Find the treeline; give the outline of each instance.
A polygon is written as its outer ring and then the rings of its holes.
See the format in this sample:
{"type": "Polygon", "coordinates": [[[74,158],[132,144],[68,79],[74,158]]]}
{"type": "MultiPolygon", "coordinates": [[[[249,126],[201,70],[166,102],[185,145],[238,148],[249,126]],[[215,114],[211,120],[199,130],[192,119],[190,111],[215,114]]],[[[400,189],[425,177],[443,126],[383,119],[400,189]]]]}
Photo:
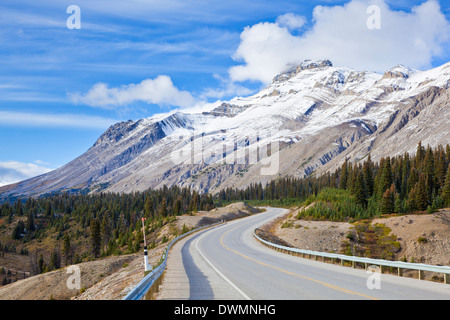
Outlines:
{"type": "MultiPolygon", "coordinates": [[[[258,203],[285,206],[315,204],[298,214],[303,218],[339,220],[364,219],[382,214],[424,211],[432,212],[440,208],[450,205],[450,146],[425,147],[420,142],[413,156],[406,153],[396,157],[386,157],[375,163],[369,155],[356,163],[345,160],[341,167],[332,172],[300,178],[279,178],[264,185],[260,183],[252,184],[245,189],[227,188],[214,197],[209,194],[201,194],[189,188],[181,188],[176,186],[127,194],[102,193],[89,195],[64,193],[37,198],[29,198],[0,205],[0,215],[3,222],[0,226],[0,230],[11,230],[8,242],[2,237],[1,252],[15,251],[30,256],[36,273],[48,271],[62,266],[104,256],[138,252],[143,242],[141,218],[145,218],[145,231],[150,234],[179,215],[213,208],[235,201],[254,201],[258,203]],[[54,246],[46,250],[45,254],[25,249],[31,241],[42,242],[51,235],[54,246]]],[[[156,244],[149,243],[150,248],[156,244]]]]}
{"type": "Polygon", "coordinates": [[[282,178],[272,181],[264,186],[260,183],[251,185],[243,190],[228,188],[220,192],[218,197],[220,201],[228,202],[241,200],[269,202],[276,201],[287,204],[303,202],[310,205],[315,199],[320,203],[309,211],[304,213],[305,217],[309,216],[317,218],[324,217],[333,219],[356,218],[367,218],[382,214],[397,213],[406,213],[416,211],[425,211],[432,212],[445,206],[450,206],[450,146],[439,146],[433,149],[429,146],[425,147],[419,142],[416,152],[413,156],[407,153],[394,157],[385,157],[375,164],[372,160],[370,154],[363,160],[352,164],[346,159],[339,169],[319,175],[313,175],[302,179],[292,178],[282,178]],[[331,201],[335,196],[339,197],[340,201],[331,201]],[[346,189],[347,193],[339,192],[346,189]]]}
{"type": "Polygon", "coordinates": [[[210,194],[200,194],[195,190],[174,186],[128,194],[119,194],[109,193],[88,195],[78,194],[71,195],[64,193],[37,198],[19,199],[13,203],[3,203],[0,207],[0,214],[5,222],[1,228],[6,231],[8,224],[14,227],[7,244],[4,240],[1,249],[5,251],[19,251],[29,253],[23,249],[16,249],[24,246],[34,241],[41,242],[49,236],[56,238],[56,247],[47,249],[44,255],[38,252],[30,252],[35,273],[39,273],[56,269],[62,266],[108,255],[138,252],[143,241],[141,218],[146,218],[145,227],[147,232],[151,232],[167,223],[174,216],[202,210],[212,210],[215,206],[213,198],[210,194]]]}

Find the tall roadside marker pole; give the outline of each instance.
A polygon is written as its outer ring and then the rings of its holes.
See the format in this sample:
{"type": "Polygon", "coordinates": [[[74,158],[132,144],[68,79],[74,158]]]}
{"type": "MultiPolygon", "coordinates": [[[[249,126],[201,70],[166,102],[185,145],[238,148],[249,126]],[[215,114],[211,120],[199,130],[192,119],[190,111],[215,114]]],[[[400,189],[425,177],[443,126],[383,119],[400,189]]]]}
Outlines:
{"type": "Polygon", "coordinates": [[[148,271],[149,267],[148,262],[148,256],[146,240],[145,235],[145,229],[144,222],[146,219],[147,218],[142,218],[143,231],[144,241],[144,265],[145,271],[148,271]]]}

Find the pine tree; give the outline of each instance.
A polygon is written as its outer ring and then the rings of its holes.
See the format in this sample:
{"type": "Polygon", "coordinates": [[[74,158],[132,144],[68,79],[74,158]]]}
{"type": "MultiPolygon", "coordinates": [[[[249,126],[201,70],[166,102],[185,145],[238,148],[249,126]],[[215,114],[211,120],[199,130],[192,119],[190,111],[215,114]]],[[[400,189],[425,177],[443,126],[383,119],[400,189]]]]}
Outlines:
{"type": "Polygon", "coordinates": [[[401,180],[400,193],[400,197],[401,199],[405,199],[407,197],[408,193],[408,181],[411,168],[410,158],[408,152],[403,155],[402,161],[402,165],[401,170],[402,170],[401,174],[402,174],[401,180]]]}
{"type": "Polygon", "coordinates": [[[50,260],[50,265],[49,269],[52,270],[61,268],[60,255],[58,251],[56,249],[55,251],[51,253],[50,260]]]}
{"type": "Polygon", "coordinates": [[[419,141],[418,146],[416,152],[415,164],[417,168],[420,168],[422,166],[423,162],[424,158],[425,160],[425,156],[426,152],[425,149],[422,145],[421,141],[419,141]]]}
{"type": "Polygon", "coordinates": [[[16,215],[21,216],[23,215],[23,208],[21,199],[17,199],[15,205],[15,209],[16,215]]]}
{"type": "Polygon", "coordinates": [[[389,189],[393,182],[393,178],[391,165],[391,161],[390,157],[387,157],[384,162],[384,166],[383,166],[381,175],[380,180],[379,190],[378,190],[381,195],[383,195],[386,190],[389,189]]]}
{"type": "Polygon", "coordinates": [[[444,204],[446,207],[450,207],[450,163],[447,170],[447,172],[444,187],[442,192],[442,196],[444,204]]]}
{"type": "Polygon", "coordinates": [[[419,180],[416,185],[414,197],[415,199],[414,201],[417,208],[417,210],[426,210],[428,205],[428,197],[427,192],[426,179],[424,174],[420,174],[419,179],[419,180]]]}
{"type": "Polygon", "coordinates": [[[21,219],[17,224],[15,228],[13,229],[12,238],[14,240],[19,240],[21,239],[21,235],[24,233],[25,225],[21,219]]]}
{"type": "Polygon", "coordinates": [[[431,196],[435,187],[435,167],[434,156],[432,150],[430,146],[427,146],[426,153],[424,160],[424,172],[426,180],[427,191],[427,195],[428,199],[431,199],[431,196]]]}
{"type": "Polygon", "coordinates": [[[144,212],[144,217],[149,218],[153,215],[154,208],[153,201],[150,195],[147,195],[145,199],[144,212]]]}
{"type": "Polygon", "coordinates": [[[176,216],[181,214],[181,207],[182,201],[181,197],[177,197],[177,198],[173,207],[173,214],[176,215],[176,216]]]}
{"type": "Polygon", "coordinates": [[[41,253],[37,262],[38,268],[38,273],[44,273],[48,271],[48,267],[47,264],[46,264],[42,253],[41,253]]]}
{"type": "Polygon", "coordinates": [[[93,218],[92,217],[90,226],[91,238],[91,251],[94,257],[97,258],[100,256],[101,248],[101,239],[100,224],[98,220],[99,219],[93,218]]]}
{"type": "Polygon", "coordinates": [[[70,237],[67,231],[66,230],[63,242],[63,254],[65,258],[65,265],[69,265],[72,264],[73,259],[72,258],[72,249],[70,239],[70,237]]]}
{"type": "Polygon", "coordinates": [[[367,196],[365,187],[364,176],[363,174],[359,169],[356,174],[356,179],[354,187],[355,193],[355,199],[356,203],[366,206],[367,204],[367,196]]]}
{"type": "Polygon", "coordinates": [[[159,215],[160,217],[164,217],[167,216],[167,202],[165,196],[162,200],[161,205],[159,211],[159,215]]]}
{"type": "Polygon", "coordinates": [[[348,177],[348,159],[346,158],[341,168],[340,178],[339,187],[341,189],[347,189],[348,177]]]}
{"type": "Polygon", "coordinates": [[[36,230],[35,224],[33,210],[29,210],[27,217],[27,219],[26,228],[28,232],[32,232],[36,230]]]}
{"type": "Polygon", "coordinates": [[[111,236],[111,228],[107,213],[105,213],[102,220],[101,227],[101,232],[102,244],[104,248],[106,248],[110,240],[111,236]]]}
{"type": "Polygon", "coordinates": [[[51,217],[52,215],[52,208],[51,203],[50,201],[46,203],[45,212],[45,216],[47,217],[51,217]]]}
{"type": "Polygon", "coordinates": [[[380,213],[383,214],[389,214],[394,212],[395,198],[395,186],[392,184],[390,188],[389,188],[383,193],[380,204],[380,213]]]}
{"type": "Polygon", "coordinates": [[[370,152],[367,159],[364,163],[363,167],[363,171],[364,177],[366,192],[368,197],[372,196],[373,194],[374,185],[373,168],[373,161],[372,163],[370,152]]]}
{"type": "Polygon", "coordinates": [[[440,146],[439,150],[438,159],[436,165],[436,177],[437,189],[442,188],[444,188],[446,177],[446,175],[447,167],[445,154],[442,148],[440,146]]]}

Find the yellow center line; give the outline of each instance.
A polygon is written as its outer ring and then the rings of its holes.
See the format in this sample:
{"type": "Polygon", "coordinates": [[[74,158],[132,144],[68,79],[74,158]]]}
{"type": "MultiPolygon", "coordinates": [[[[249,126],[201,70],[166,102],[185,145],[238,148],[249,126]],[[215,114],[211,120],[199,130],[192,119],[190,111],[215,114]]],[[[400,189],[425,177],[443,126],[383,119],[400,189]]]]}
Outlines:
{"type": "Polygon", "coordinates": [[[277,270],[286,274],[294,276],[321,284],[329,288],[342,292],[353,295],[358,295],[367,298],[375,300],[379,300],[379,299],[363,294],[346,289],[320,281],[315,279],[300,275],[296,273],[285,270],[272,265],[268,264],[247,256],[242,253],[232,249],[225,245],[223,241],[224,236],[229,232],[234,229],[230,229],[223,234],[220,239],[221,245],[226,249],[244,258],[255,262],[261,265],[277,270]]]}

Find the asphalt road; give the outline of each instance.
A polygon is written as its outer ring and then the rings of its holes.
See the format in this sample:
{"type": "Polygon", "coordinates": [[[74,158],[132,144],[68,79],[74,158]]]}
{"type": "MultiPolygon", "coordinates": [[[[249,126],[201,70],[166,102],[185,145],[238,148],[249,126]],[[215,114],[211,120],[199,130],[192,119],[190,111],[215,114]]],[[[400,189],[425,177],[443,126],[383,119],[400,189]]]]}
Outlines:
{"type": "Polygon", "coordinates": [[[343,300],[414,299],[450,299],[450,285],[384,274],[369,273],[361,269],[355,269],[292,256],[277,252],[264,246],[254,239],[252,235],[255,228],[286,212],[282,209],[270,208],[266,212],[241,219],[198,233],[179,242],[174,246],[169,255],[168,266],[159,299],[221,300],[232,299],[262,300],[335,299],[343,300]]]}

